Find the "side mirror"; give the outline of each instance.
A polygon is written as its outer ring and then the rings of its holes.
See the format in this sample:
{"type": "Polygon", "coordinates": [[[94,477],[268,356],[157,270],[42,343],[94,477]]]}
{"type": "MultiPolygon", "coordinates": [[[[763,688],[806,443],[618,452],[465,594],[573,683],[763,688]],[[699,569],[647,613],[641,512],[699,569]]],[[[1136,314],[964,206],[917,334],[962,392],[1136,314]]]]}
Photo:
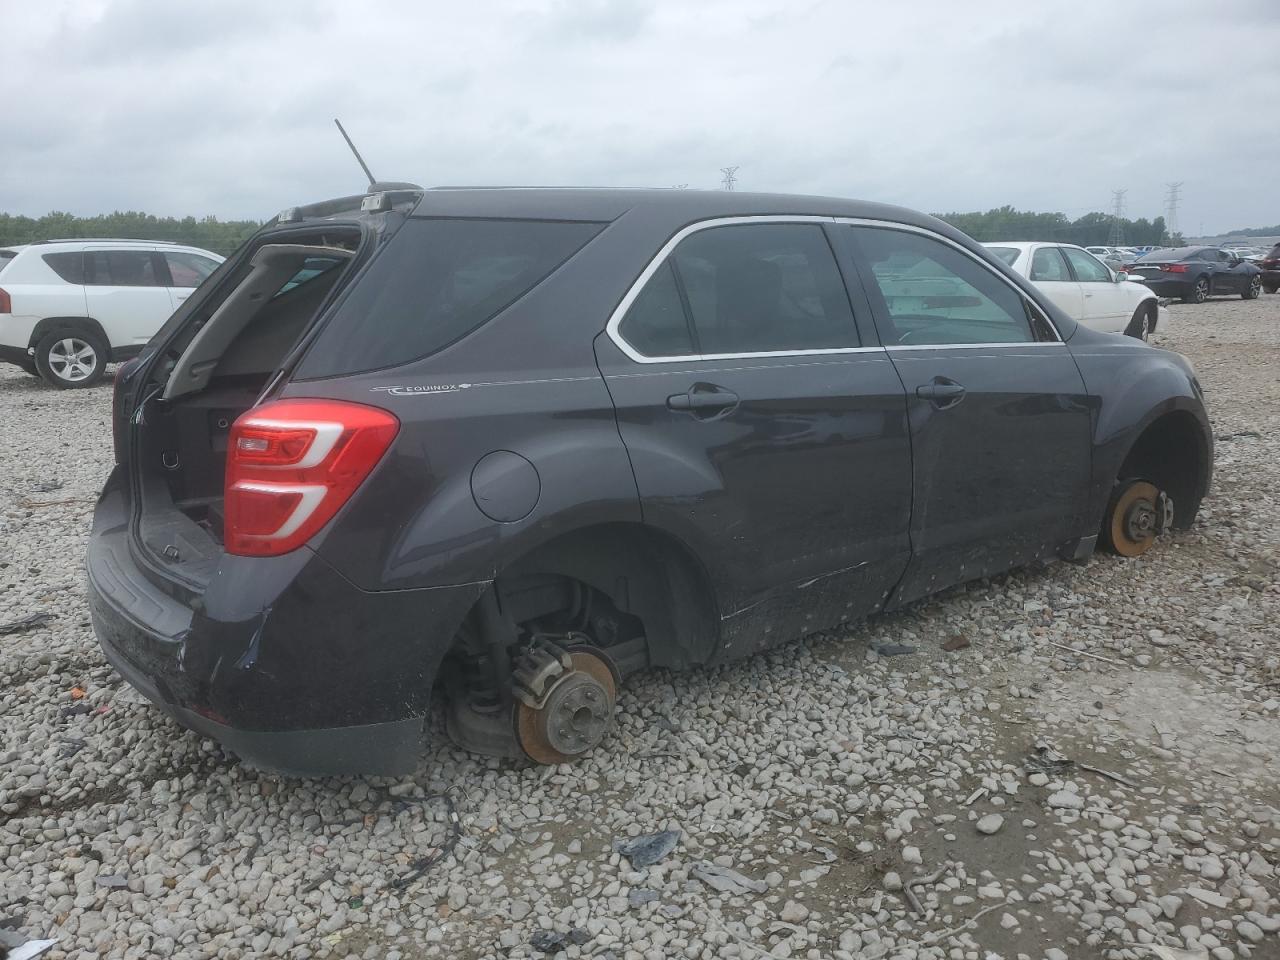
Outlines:
{"type": "Polygon", "coordinates": [[[1124,273],[1116,270],[1113,274],[1113,278],[1114,282],[1119,283],[1123,282],[1128,279],[1128,275],[1124,273]]]}

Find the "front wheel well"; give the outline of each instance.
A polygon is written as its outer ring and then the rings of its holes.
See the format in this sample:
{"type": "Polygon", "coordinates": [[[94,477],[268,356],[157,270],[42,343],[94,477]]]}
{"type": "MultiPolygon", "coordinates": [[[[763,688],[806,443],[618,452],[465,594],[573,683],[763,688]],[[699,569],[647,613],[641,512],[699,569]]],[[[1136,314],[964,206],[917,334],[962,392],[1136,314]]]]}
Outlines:
{"type": "Polygon", "coordinates": [[[1199,421],[1188,411],[1173,411],[1159,417],[1145,428],[1128,452],[1117,475],[1117,480],[1146,479],[1168,494],[1174,505],[1174,528],[1185,529],[1192,524],[1207,490],[1207,469],[1210,452],[1207,438],[1199,421]]]}

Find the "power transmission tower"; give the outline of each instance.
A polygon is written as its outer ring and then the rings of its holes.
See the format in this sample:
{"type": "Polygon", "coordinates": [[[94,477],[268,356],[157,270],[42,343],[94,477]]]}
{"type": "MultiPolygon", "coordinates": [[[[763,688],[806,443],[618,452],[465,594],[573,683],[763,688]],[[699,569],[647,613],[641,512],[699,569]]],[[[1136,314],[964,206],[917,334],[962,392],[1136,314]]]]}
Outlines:
{"type": "Polygon", "coordinates": [[[1122,245],[1124,240],[1123,223],[1125,200],[1127,189],[1119,189],[1112,192],[1112,221],[1107,245],[1114,247],[1122,245]]]}
{"type": "Polygon", "coordinates": [[[1179,234],[1177,215],[1180,192],[1183,182],[1170,182],[1165,184],[1168,188],[1165,200],[1166,213],[1165,218],[1166,231],[1170,240],[1179,234]]]}
{"type": "Polygon", "coordinates": [[[736,180],[735,174],[739,166],[731,166],[729,167],[719,168],[722,175],[721,185],[724,190],[729,191],[733,191],[736,180]]]}

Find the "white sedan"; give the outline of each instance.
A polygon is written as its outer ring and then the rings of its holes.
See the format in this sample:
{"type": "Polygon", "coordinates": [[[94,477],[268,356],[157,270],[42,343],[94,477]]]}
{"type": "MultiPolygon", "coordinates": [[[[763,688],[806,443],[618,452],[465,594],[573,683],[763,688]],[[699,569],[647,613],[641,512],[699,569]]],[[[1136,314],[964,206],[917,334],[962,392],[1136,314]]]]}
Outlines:
{"type": "Polygon", "coordinates": [[[1168,328],[1168,314],[1154,291],[1115,272],[1083,248],[1067,244],[1028,242],[985,243],[988,249],[1018,273],[1028,279],[1068,315],[1089,327],[1106,332],[1124,333],[1145,340],[1157,329],[1162,332],[1168,328]]]}

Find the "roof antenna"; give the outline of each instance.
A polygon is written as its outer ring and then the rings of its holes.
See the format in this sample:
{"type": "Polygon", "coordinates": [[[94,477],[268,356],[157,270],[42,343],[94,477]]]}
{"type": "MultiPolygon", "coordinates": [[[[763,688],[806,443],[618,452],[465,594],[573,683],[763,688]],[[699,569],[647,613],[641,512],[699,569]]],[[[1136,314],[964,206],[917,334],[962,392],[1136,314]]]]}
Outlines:
{"type": "Polygon", "coordinates": [[[334,122],[363,170],[369,181],[370,187],[374,186],[376,182],[375,178],[341,123],[339,119],[334,118],[334,122]]]}

